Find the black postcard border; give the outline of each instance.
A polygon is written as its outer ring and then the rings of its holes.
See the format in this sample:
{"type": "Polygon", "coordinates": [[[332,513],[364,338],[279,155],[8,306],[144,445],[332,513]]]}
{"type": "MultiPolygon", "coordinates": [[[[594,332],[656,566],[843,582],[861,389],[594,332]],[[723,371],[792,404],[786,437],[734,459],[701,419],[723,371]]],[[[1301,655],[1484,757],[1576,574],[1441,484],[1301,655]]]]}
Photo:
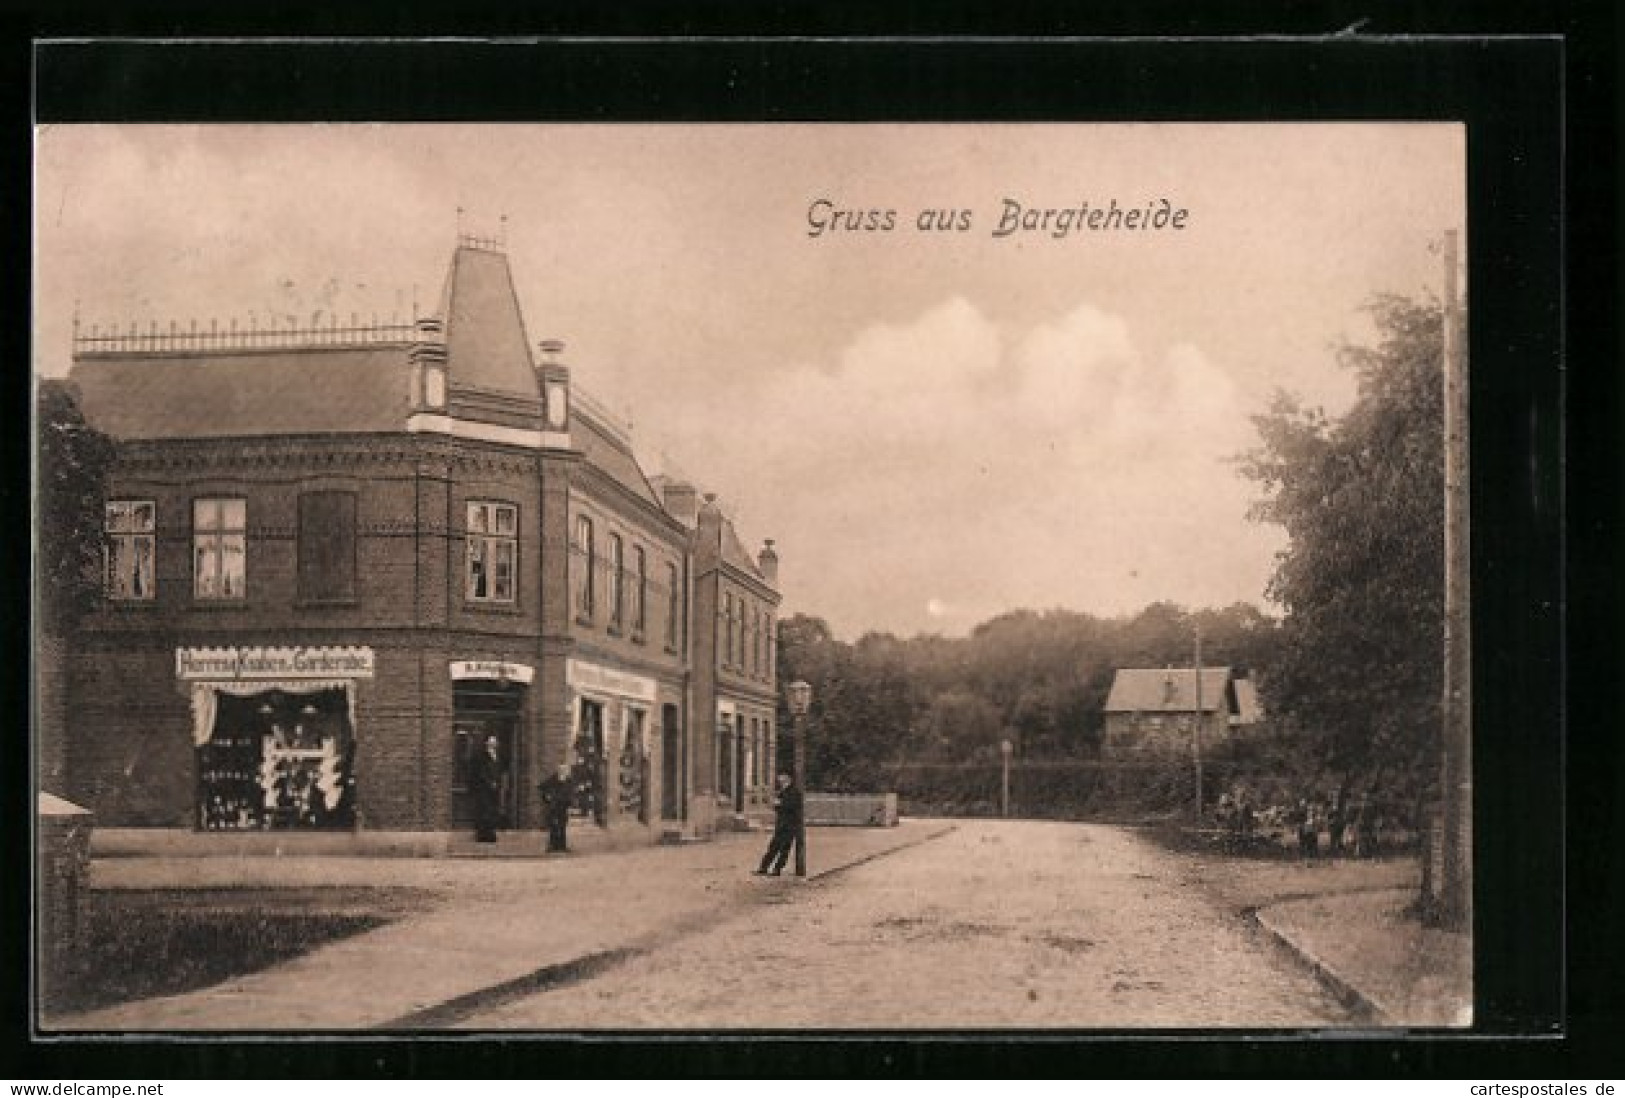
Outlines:
{"type": "MultiPolygon", "coordinates": [[[[406,1076],[617,1074],[706,1075],[1127,1075],[1427,1073],[1483,1076],[1573,1055],[1618,1001],[1587,982],[1618,968],[1601,908],[1619,900],[1618,804],[1606,799],[1619,756],[1587,700],[1568,708],[1573,675],[1607,671],[1593,648],[1613,624],[1592,583],[1612,578],[1597,539],[1613,529],[1612,463],[1575,453],[1607,438],[1615,393],[1603,363],[1566,354],[1564,315],[1608,325],[1607,285],[1565,281],[1564,218],[1609,228],[1592,187],[1611,195],[1612,164],[1584,180],[1564,179],[1565,140],[1574,141],[1564,79],[1576,66],[1563,36],[1387,38],[1366,30],[1321,37],[1098,39],[627,39],[311,41],[45,39],[25,43],[32,84],[27,123],[199,121],[939,121],[943,122],[1464,120],[1468,128],[1472,380],[1477,1022],[1470,1035],[1335,1037],[1287,1034],[1037,1033],[706,1035],[367,1040],[354,1034],[221,1040],[189,1038],[44,1041],[29,1037],[26,981],[12,991],[13,1042],[39,1077],[406,1076]],[[1586,874],[1575,911],[1564,910],[1565,869],[1586,874]],[[1565,835],[1564,765],[1576,783],[1568,817],[1586,825],[1565,835]],[[1564,628],[1565,596],[1587,599],[1564,628]]],[[[15,821],[31,809],[25,757],[8,750],[0,814],[15,821]]],[[[9,972],[27,972],[26,908],[17,890],[7,890],[9,972]]],[[[26,829],[7,828],[13,881],[27,879],[26,829]]],[[[8,661],[10,697],[27,697],[25,658],[8,661]]],[[[7,243],[28,245],[27,208],[6,222],[7,243]]],[[[27,470],[26,436],[10,433],[12,469],[27,470]]],[[[27,141],[12,174],[27,186],[27,141]]],[[[27,294],[11,302],[27,318],[27,294]]]]}

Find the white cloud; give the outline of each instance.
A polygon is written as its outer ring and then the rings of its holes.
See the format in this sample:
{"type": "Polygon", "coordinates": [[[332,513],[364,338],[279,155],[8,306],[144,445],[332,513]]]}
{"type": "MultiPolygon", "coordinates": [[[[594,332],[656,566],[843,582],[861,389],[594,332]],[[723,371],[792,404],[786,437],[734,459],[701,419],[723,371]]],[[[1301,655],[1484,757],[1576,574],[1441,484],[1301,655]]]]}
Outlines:
{"type": "Polygon", "coordinates": [[[1083,304],[1055,323],[1038,325],[1027,334],[1016,355],[1020,379],[1013,408],[1045,425],[1097,420],[1103,409],[1109,408],[1119,389],[1141,366],[1124,321],[1083,304]]]}

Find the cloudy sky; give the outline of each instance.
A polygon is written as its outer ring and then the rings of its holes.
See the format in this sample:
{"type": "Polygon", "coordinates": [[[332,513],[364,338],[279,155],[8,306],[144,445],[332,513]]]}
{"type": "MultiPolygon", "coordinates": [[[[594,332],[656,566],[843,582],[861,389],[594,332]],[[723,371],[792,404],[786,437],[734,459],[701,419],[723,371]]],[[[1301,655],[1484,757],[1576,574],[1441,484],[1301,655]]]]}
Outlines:
{"type": "Polygon", "coordinates": [[[647,469],[680,472],[719,494],[749,543],[777,539],[787,611],[823,615],[848,640],[868,630],[956,634],[1016,606],[1127,614],[1158,598],[1199,606],[1261,600],[1281,536],[1244,518],[1253,490],[1227,459],[1255,441],[1248,418],[1282,387],[1337,412],[1353,394],[1330,349],[1369,330],[1360,306],[1375,292],[1438,293],[1442,275],[1429,244],[1464,222],[1464,136],[1452,124],[1263,126],[414,126],[48,127],[36,135],[35,370],[54,377],[68,370],[74,309],[89,324],[405,315],[436,300],[457,231],[506,232],[508,255],[531,339],[562,338],[576,381],[631,420],[647,469]],[[1181,229],[996,232],[1007,210],[1161,206],[1186,211],[1181,229]],[[921,231],[921,211],[969,212],[969,228],[921,231]],[[835,227],[834,211],[876,211],[881,229],[835,227]]]}

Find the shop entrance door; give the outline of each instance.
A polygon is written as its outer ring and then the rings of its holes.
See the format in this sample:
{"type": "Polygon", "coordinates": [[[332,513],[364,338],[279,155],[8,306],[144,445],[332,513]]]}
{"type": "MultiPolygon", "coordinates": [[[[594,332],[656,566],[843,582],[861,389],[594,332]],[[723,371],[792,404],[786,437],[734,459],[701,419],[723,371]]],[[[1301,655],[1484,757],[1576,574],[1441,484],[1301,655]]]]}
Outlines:
{"type": "Polygon", "coordinates": [[[524,688],[522,684],[474,682],[457,684],[454,695],[453,737],[452,824],[456,829],[473,828],[475,814],[471,786],[473,761],[490,736],[496,738],[500,772],[499,802],[503,828],[514,828],[518,821],[518,792],[517,767],[519,730],[524,688]]]}
{"type": "Polygon", "coordinates": [[[678,727],[676,706],[668,704],[662,709],[662,744],[661,767],[662,780],[661,813],[663,819],[672,820],[680,818],[679,799],[682,786],[680,732],[678,727]]]}
{"type": "Polygon", "coordinates": [[[474,808],[471,787],[472,764],[477,753],[483,749],[488,737],[495,736],[501,773],[500,800],[503,827],[513,828],[516,818],[514,769],[516,719],[510,716],[483,715],[458,718],[454,723],[454,737],[453,824],[457,829],[470,828],[474,825],[474,808]]]}
{"type": "Polygon", "coordinates": [[[745,801],[746,759],[745,720],[742,715],[736,715],[733,735],[734,751],[734,781],[733,785],[734,809],[735,814],[743,813],[745,801]]]}

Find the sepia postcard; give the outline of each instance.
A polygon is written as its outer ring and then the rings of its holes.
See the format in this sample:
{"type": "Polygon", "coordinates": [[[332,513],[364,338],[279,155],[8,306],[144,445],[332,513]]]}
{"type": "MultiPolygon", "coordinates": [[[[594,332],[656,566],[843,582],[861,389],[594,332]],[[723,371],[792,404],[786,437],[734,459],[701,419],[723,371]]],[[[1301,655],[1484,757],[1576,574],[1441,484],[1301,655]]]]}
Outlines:
{"type": "Polygon", "coordinates": [[[40,124],[34,143],[36,1026],[41,1034],[985,1032],[1458,1030],[1474,1023],[1467,488],[1467,127],[1456,121],[1199,123],[40,124]]]}

